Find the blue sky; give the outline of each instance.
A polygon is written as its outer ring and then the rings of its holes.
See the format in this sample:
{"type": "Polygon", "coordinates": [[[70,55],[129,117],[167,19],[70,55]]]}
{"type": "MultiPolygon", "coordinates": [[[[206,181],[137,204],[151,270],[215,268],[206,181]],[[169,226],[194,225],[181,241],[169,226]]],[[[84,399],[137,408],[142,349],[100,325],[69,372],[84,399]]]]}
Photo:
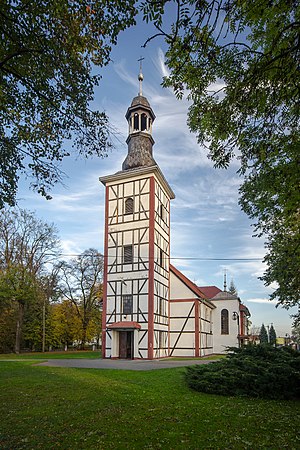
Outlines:
{"type": "Polygon", "coordinates": [[[138,94],[139,57],[144,56],[143,67],[143,93],[148,99],[156,116],[153,127],[154,147],[154,157],[176,195],[171,204],[171,262],[197,285],[216,285],[222,289],[224,272],[226,268],[228,285],[233,279],[243,303],[250,309],[253,326],[258,327],[273,323],[277,334],[281,336],[291,332],[291,310],[279,309],[267,299],[274,287],[266,288],[258,278],[265,271],[261,261],[264,255],[264,241],[252,237],[253,229],[250,221],[238,206],[238,189],[242,180],[237,176],[238,163],[234,161],[229,170],[214,169],[207,157],[205,149],[200,148],[194,135],[189,132],[186,122],[189,103],[185,100],[179,102],[170,90],[161,88],[162,77],[168,73],[164,63],[164,45],[161,39],[152,40],[144,50],[140,47],[153,32],[149,26],[139,24],[136,28],[124,32],[112,54],[112,64],[100,72],[104,78],[95,92],[94,108],[106,111],[110,118],[111,126],[115,133],[113,140],[115,147],[105,159],[95,158],[90,160],[69,158],[63,162],[62,168],[67,176],[64,180],[64,186],[58,184],[52,191],[53,200],[48,201],[28,189],[28,180],[21,180],[18,196],[20,206],[36,212],[37,216],[57,225],[62,243],[63,252],[67,255],[80,253],[89,248],[96,248],[103,252],[104,210],[104,189],[98,177],[119,171],[127,153],[126,139],[128,128],[125,115],[133,97],[138,94]],[[232,261],[220,261],[225,258],[232,261]]]}

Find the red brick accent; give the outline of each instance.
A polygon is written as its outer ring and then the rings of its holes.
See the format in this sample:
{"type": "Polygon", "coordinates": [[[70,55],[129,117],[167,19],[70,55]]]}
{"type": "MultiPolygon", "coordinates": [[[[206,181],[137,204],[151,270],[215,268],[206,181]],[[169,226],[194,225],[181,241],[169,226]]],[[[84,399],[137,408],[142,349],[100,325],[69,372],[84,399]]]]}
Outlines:
{"type": "Polygon", "coordinates": [[[110,324],[107,325],[107,329],[141,329],[141,325],[137,322],[131,321],[119,321],[121,322],[117,322],[110,324]]]}
{"type": "Polygon", "coordinates": [[[154,239],[155,217],[155,180],[153,176],[150,179],[149,216],[149,277],[148,281],[149,285],[148,298],[148,359],[153,359],[153,352],[154,330],[154,239]]]}
{"type": "Polygon", "coordinates": [[[104,263],[103,286],[103,300],[102,323],[102,358],[106,358],[106,323],[107,301],[107,282],[108,260],[108,227],[109,205],[109,188],[110,187],[106,186],[105,193],[105,221],[104,244],[104,263]]]}
{"type": "Polygon", "coordinates": [[[200,331],[199,326],[199,302],[197,299],[195,302],[195,357],[199,357],[200,338],[199,331],[200,331]]]}

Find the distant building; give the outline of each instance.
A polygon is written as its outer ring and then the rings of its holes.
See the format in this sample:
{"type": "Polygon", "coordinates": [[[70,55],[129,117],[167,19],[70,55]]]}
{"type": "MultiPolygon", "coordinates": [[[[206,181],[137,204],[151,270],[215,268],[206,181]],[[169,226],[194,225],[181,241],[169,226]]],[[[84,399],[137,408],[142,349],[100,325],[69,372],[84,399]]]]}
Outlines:
{"type": "Polygon", "coordinates": [[[153,157],[153,148],[152,125],[155,119],[154,113],[148,101],[142,94],[142,85],[143,75],[139,73],[140,89],[138,96],[134,98],[126,114],[129,127],[129,134],[127,139],[128,153],[119,172],[99,178],[106,188],[105,213],[105,249],[102,350],[104,358],[132,358],[151,359],[172,356],[186,356],[195,357],[224,352],[227,346],[237,346],[247,340],[247,318],[250,314],[239,298],[221,290],[215,286],[205,287],[198,287],[170,263],[170,201],[176,197],[153,157]]]}

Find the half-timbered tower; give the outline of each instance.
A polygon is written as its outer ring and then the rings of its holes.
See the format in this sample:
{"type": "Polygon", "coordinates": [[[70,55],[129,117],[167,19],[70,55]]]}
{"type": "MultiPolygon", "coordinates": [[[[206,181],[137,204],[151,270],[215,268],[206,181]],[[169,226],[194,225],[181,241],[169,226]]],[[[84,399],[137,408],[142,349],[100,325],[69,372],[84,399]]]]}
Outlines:
{"type": "Polygon", "coordinates": [[[170,245],[170,200],[174,198],[174,194],[153,157],[153,148],[152,125],[155,119],[154,113],[148,101],[142,94],[142,84],[143,76],[139,74],[140,87],[139,94],[133,100],[126,113],[129,129],[127,141],[128,153],[122,165],[122,170],[112,175],[101,177],[100,181],[106,186],[105,226],[105,252],[102,349],[103,357],[122,358],[143,358],[152,359],[168,355],[169,307],[169,267],[170,245]]]}
{"type": "Polygon", "coordinates": [[[133,100],[126,113],[129,129],[127,141],[128,153],[119,172],[99,178],[106,188],[105,215],[105,232],[102,349],[103,358],[141,358],[150,359],[171,356],[188,356],[197,357],[223,351],[227,345],[237,345],[248,338],[244,329],[247,322],[246,312],[239,307],[239,299],[229,299],[226,291],[226,298],[218,298],[221,289],[208,287],[199,288],[182,273],[170,264],[170,200],[175,197],[173,192],[153,157],[153,147],[152,126],[155,119],[154,113],[148,101],[142,94],[143,75],[139,73],[140,86],[139,93],[133,100]],[[235,326],[228,325],[232,317],[240,327],[241,331],[235,326]]]}

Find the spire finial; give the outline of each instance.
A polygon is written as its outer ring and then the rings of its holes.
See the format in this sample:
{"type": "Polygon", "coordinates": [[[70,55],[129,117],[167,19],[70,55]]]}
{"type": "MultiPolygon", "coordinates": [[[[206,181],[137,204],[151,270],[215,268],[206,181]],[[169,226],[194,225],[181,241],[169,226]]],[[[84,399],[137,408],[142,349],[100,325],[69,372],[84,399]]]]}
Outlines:
{"type": "Polygon", "coordinates": [[[140,70],[138,78],[139,82],[139,96],[142,96],[142,83],[143,79],[142,68],[142,62],[145,58],[144,57],[140,57],[138,60],[140,63],[140,70]]]}
{"type": "Polygon", "coordinates": [[[226,277],[227,273],[227,269],[224,269],[224,292],[228,291],[227,290],[227,282],[226,277]]]}

